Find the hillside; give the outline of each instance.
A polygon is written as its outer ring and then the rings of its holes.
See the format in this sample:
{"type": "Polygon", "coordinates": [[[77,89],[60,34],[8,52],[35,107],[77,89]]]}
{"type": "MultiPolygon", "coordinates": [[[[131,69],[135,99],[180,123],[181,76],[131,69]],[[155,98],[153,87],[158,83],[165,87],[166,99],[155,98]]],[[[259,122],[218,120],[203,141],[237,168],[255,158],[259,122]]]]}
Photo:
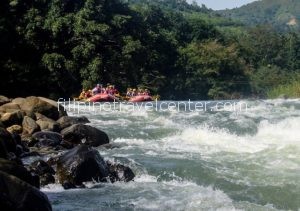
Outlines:
{"type": "Polygon", "coordinates": [[[222,15],[226,17],[239,20],[244,23],[250,25],[271,25],[280,30],[280,31],[299,30],[300,28],[300,0],[260,0],[262,1],[257,1],[247,5],[237,8],[230,10],[225,10],[218,12],[222,15]]]}

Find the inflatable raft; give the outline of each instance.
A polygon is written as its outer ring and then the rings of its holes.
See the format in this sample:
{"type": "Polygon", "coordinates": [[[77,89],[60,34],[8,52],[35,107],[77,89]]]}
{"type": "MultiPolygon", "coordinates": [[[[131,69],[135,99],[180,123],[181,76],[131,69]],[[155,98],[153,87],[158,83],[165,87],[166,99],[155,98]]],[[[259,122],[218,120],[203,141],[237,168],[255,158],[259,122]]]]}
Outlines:
{"type": "Polygon", "coordinates": [[[135,96],[130,98],[129,101],[130,102],[140,102],[153,101],[152,97],[147,95],[138,95],[140,96],[135,96]]]}
{"type": "Polygon", "coordinates": [[[120,100],[118,98],[114,96],[109,94],[105,94],[101,93],[102,94],[96,94],[96,95],[89,98],[88,99],[87,101],[92,102],[111,102],[120,100]]]}

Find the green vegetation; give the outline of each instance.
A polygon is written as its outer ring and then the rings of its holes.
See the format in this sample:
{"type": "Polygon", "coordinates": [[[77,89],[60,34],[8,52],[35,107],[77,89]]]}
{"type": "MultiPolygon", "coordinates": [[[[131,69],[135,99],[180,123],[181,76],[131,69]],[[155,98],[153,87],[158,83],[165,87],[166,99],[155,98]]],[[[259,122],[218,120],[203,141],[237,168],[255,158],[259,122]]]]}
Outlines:
{"type": "Polygon", "coordinates": [[[290,98],[300,98],[300,81],[298,76],[298,80],[293,80],[290,82],[289,83],[278,86],[270,90],[267,94],[268,97],[271,98],[277,98],[278,96],[282,96],[290,98]]]}
{"type": "Polygon", "coordinates": [[[113,83],[123,92],[128,87],[141,86],[161,95],[162,99],[218,99],[257,96],[266,97],[268,91],[287,83],[300,71],[300,33],[291,32],[282,34],[270,27],[259,27],[249,28],[236,21],[222,17],[204,6],[190,5],[184,0],[35,0],[1,0],[0,5],[0,60],[1,80],[0,87],[1,93],[10,96],[41,95],[54,98],[71,96],[78,93],[82,87],[90,88],[97,83],[113,83]]]}
{"type": "Polygon", "coordinates": [[[300,30],[300,0],[260,0],[236,9],[219,11],[219,13],[227,17],[238,20],[249,25],[272,25],[277,29],[281,31],[300,30]]]}

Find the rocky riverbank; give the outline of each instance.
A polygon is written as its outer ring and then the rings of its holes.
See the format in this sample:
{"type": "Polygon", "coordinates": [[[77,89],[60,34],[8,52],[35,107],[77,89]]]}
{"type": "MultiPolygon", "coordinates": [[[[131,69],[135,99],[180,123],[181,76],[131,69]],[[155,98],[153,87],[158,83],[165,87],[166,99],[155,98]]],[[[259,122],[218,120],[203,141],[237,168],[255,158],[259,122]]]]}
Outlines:
{"type": "Polygon", "coordinates": [[[85,117],[72,117],[68,116],[63,107],[59,107],[55,101],[46,98],[30,96],[32,97],[10,99],[0,95],[0,207],[4,210],[53,210],[46,195],[39,190],[40,187],[53,183],[60,183],[66,189],[79,187],[83,188],[86,181],[109,182],[122,181],[127,182],[133,180],[135,175],[130,168],[117,163],[111,163],[105,160],[94,147],[109,145],[109,139],[106,133],[96,128],[86,125],[90,121],[85,117]],[[21,160],[29,156],[33,156],[35,161],[26,165],[21,160]]]}

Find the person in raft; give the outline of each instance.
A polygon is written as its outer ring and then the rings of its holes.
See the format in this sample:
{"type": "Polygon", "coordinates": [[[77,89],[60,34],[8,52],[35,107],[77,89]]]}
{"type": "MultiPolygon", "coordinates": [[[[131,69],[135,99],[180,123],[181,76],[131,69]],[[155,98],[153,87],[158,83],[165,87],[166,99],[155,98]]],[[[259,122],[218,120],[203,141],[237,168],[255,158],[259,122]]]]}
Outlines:
{"type": "Polygon", "coordinates": [[[86,93],[88,93],[84,90],[86,89],[82,89],[82,90],[78,98],[80,100],[82,100],[86,98],[86,93]]]}
{"type": "Polygon", "coordinates": [[[78,98],[79,100],[83,100],[88,98],[92,96],[92,90],[88,90],[82,89],[82,90],[78,98]]]}
{"type": "Polygon", "coordinates": [[[102,86],[101,88],[100,84],[97,84],[95,88],[92,90],[92,94],[94,95],[99,94],[102,92],[102,86]]]}
{"type": "Polygon", "coordinates": [[[106,88],[99,84],[97,84],[95,88],[92,90],[92,94],[94,95],[101,94],[118,95],[119,93],[117,89],[116,89],[114,85],[107,84],[109,85],[106,88]]]}
{"type": "Polygon", "coordinates": [[[147,89],[141,89],[135,90],[137,89],[128,88],[127,91],[126,95],[127,97],[142,96],[150,96],[150,91],[147,89]]]}
{"type": "Polygon", "coordinates": [[[147,89],[146,88],[142,94],[146,96],[150,96],[150,91],[147,89]]]}

